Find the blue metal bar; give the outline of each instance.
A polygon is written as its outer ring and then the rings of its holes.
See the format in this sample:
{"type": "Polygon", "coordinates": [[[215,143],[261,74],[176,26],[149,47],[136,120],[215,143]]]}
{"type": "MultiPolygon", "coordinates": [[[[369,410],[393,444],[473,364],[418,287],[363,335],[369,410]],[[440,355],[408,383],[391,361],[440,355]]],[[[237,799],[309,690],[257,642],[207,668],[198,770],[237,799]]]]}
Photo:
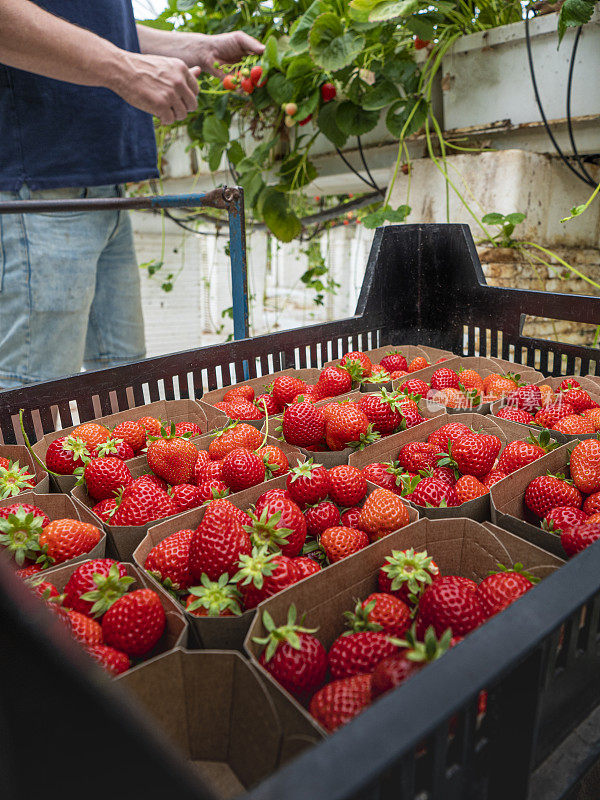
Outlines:
{"type": "Polygon", "coordinates": [[[229,246],[230,251],[233,307],[234,339],[240,339],[247,338],[249,334],[249,322],[247,276],[247,264],[245,234],[245,224],[243,194],[243,190],[239,190],[239,194],[232,202],[229,212],[229,231],[230,235],[229,246]]]}

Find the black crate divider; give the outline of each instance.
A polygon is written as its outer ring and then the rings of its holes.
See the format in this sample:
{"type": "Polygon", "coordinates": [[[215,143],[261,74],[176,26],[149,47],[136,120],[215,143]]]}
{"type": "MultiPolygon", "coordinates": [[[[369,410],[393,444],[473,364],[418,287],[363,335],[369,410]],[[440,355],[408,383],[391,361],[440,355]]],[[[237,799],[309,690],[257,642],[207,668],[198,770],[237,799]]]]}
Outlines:
{"type": "MultiPolygon", "coordinates": [[[[600,546],[595,544],[435,663],[384,698],[322,744],[303,754],[248,794],[254,800],[352,800],[451,800],[461,798],[481,800],[554,800],[567,795],[600,752],[600,723],[593,711],[600,702],[600,546]],[[488,692],[486,715],[478,721],[478,695],[483,688],[488,692]]],[[[319,366],[351,349],[368,349],[387,344],[417,343],[448,349],[461,354],[494,356],[535,367],[548,374],[600,374],[600,350],[522,336],[525,314],[600,324],[600,298],[487,287],[467,225],[405,225],[377,230],[355,316],[343,320],[170,355],[0,393],[0,429],[7,444],[18,438],[17,412],[23,407],[27,432],[34,437],[55,429],[57,410],[63,427],[72,424],[72,408],[80,421],[164,397],[200,397],[204,391],[281,369],[319,366]]],[[[70,692],[61,680],[55,690],[83,721],[87,714],[83,701],[93,702],[93,725],[103,733],[102,769],[118,776],[115,763],[128,748],[157,760],[156,744],[140,717],[137,721],[140,736],[131,725],[115,730],[114,715],[129,713],[120,694],[98,684],[91,692],[85,675],[77,681],[71,655],[64,651],[64,667],[71,677],[70,692]]],[[[42,671],[49,657],[47,645],[36,628],[23,624],[23,636],[19,636],[19,592],[10,579],[0,584],[0,600],[13,633],[8,639],[12,655],[1,662],[9,674],[21,660],[34,658],[42,671]]],[[[0,703],[6,730],[20,732],[22,748],[14,746],[0,769],[16,786],[30,758],[25,727],[14,722],[15,706],[8,701],[11,680],[0,681],[0,703]]],[[[190,797],[186,778],[177,775],[170,754],[150,785],[141,773],[139,791],[148,797],[178,789],[190,797]]],[[[49,782],[61,743],[46,739],[35,764],[49,782]]],[[[19,698],[20,715],[39,713],[34,694],[19,698]]],[[[98,767],[98,751],[89,753],[87,769],[98,767]]],[[[198,784],[195,797],[207,797],[206,788],[198,784]]]]}

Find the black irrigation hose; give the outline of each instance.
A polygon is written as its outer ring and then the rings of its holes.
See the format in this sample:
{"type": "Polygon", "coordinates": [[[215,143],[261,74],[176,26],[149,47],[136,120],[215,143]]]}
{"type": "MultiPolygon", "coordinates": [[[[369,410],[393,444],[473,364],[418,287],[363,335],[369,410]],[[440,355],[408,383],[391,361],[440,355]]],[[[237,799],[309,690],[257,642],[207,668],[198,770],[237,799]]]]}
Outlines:
{"type": "Polygon", "coordinates": [[[363,151],[362,144],[360,136],[357,136],[357,140],[358,148],[361,160],[374,189],[382,193],[380,188],[375,180],[372,175],[366,162],[365,157],[363,151]]]}
{"type": "Polygon", "coordinates": [[[578,27],[573,44],[568,74],[567,95],[566,114],[569,137],[573,151],[581,172],[587,177],[588,181],[592,181],[595,186],[595,182],[588,171],[578,151],[574,138],[571,114],[571,106],[572,86],[574,69],[577,50],[582,31],[582,27],[578,27]]]}
{"type": "Polygon", "coordinates": [[[336,151],[338,155],[351,172],[352,172],[366,185],[370,188],[380,192],[379,188],[372,180],[368,180],[363,177],[351,164],[346,158],[340,149],[336,146],[336,151]]]}
{"type": "Polygon", "coordinates": [[[581,174],[569,161],[562,151],[551,130],[546,117],[540,97],[536,79],[532,53],[529,25],[529,17],[525,16],[525,23],[526,41],[528,60],[530,73],[536,101],[545,129],[558,155],[571,172],[588,185],[596,187],[596,182],[588,179],[585,175],[581,174]]]}

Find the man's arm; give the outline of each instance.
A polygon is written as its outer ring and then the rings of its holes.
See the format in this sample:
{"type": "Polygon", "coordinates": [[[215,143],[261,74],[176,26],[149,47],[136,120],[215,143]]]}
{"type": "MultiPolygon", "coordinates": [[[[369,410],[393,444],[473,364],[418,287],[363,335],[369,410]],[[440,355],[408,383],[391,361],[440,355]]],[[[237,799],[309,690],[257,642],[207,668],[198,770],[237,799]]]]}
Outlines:
{"type": "Polygon", "coordinates": [[[190,70],[182,59],[138,54],[122,50],[103,38],[47,12],[28,0],[0,0],[0,63],[44,76],[76,84],[109,88],[132,105],[157,116],[166,125],[183,118],[196,107],[198,88],[196,78],[199,70],[190,70]]]}
{"type": "Polygon", "coordinates": [[[217,65],[236,63],[248,54],[262,55],[265,47],[256,39],[242,31],[212,35],[158,30],[138,23],[137,29],[142,53],[181,58],[190,68],[197,67],[216,76],[221,74],[217,65]]]}

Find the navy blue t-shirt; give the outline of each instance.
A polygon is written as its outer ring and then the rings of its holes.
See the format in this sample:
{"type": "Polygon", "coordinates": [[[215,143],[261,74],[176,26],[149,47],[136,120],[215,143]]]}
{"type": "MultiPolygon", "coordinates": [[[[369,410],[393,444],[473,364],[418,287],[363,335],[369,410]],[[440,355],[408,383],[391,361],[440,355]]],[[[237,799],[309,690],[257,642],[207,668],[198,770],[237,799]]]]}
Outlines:
{"type": "MultiPolygon", "coordinates": [[[[0,64],[0,190],[18,191],[25,182],[31,189],[92,186],[137,181],[157,176],[156,145],[151,115],[134,108],[108,89],[76,85],[47,78],[0,64]]],[[[33,0],[42,8],[68,21],[90,30],[125,50],[140,52],[131,0],[33,0]]]]}

